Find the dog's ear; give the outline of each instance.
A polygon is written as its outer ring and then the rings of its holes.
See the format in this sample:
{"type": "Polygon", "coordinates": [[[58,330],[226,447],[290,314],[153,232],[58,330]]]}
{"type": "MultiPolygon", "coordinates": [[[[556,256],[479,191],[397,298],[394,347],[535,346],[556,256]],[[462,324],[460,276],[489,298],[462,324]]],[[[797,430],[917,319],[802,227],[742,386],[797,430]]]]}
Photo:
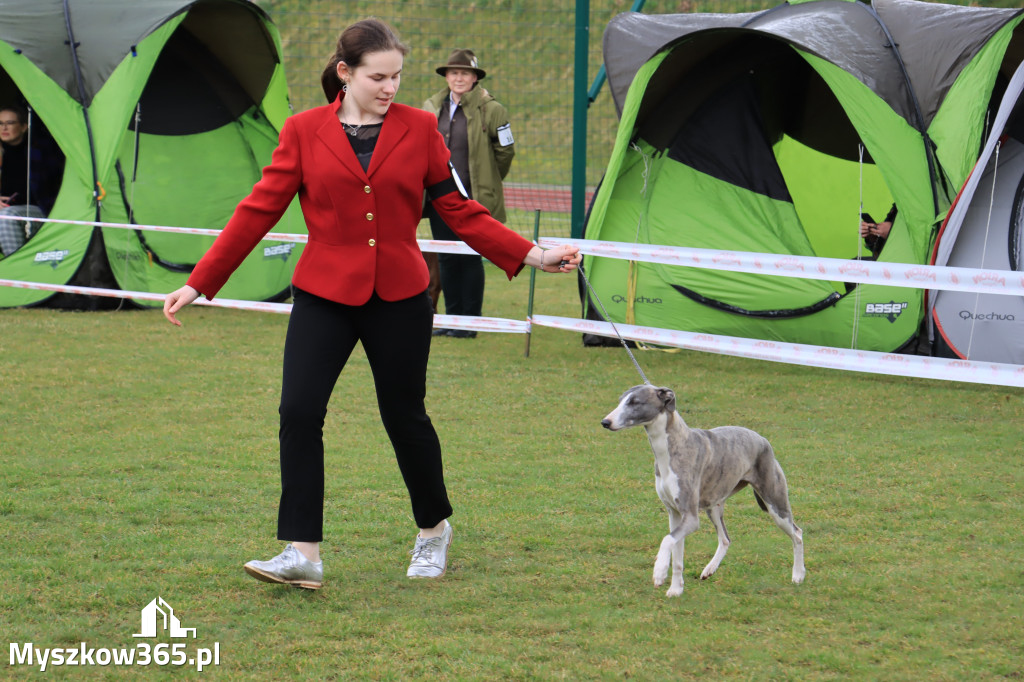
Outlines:
{"type": "Polygon", "coordinates": [[[674,392],[668,388],[659,388],[657,391],[658,397],[666,411],[674,412],[676,408],[676,398],[674,392]]]}

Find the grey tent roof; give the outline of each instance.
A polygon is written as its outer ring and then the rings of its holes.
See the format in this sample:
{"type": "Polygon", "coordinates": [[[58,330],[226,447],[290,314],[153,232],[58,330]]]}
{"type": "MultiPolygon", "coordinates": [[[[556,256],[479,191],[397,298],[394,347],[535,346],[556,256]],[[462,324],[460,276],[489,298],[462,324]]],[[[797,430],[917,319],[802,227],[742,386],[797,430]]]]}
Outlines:
{"type": "MultiPolygon", "coordinates": [[[[31,61],[77,100],[88,104],[127,54],[148,35],[171,18],[195,5],[204,5],[200,0],[0,0],[0,38],[31,61]],[[69,31],[74,35],[75,55],[70,51],[69,31]],[[81,84],[76,76],[76,57],[81,76],[81,84]]],[[[255,11],[263,14],[260,9],[245,0],[237,0],[237,4],[248,5],[255,11]]]]}
{"type": "Polygon", "coordinates": [[[1023,10],[970,7],[920,2],[916,0],[876,0],[874,4],[879,14],[895,39],[903,61],[915,90],[920,96],[920,103],[926,125],[930,123],[946,94],[962,70],[992,35],[1019,14],[1023,10]]]}
{"type": "Polygon", "coordinates": [[[702,35],[713,40],[716,34],[747,32],[777,38],[836,64],[862,81],[912,124],[928,126],[955,77],[994,33],[1024,10],[966,7],[920,2],[916,0],[876,0],[871,4],[838,0],[822,0],[793,5],[784,4],[761,12],[733,14],[701,14],[647,15],[632,12],[618,15],[609,23],[603,38],[604,59],[610,90],[620,113],[630,84],[642,64],[673,43],[702,35]],[[919,108],[923,120],[918,122],[912,114],[919,108]],[[891,48],[890,35],[898,48],[898,53],[891,48]]]}

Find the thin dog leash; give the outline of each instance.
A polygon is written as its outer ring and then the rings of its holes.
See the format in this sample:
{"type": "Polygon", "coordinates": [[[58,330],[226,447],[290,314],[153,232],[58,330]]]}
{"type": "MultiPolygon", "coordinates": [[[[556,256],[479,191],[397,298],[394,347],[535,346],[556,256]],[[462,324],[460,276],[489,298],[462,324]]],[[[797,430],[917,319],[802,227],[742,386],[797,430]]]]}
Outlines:
{"type": "Polygon", "coordinates": [[[643,381],[645,385],[652,385],[646,376],[635,357],[629,348],[627,343],[619,332],[615,324],[609,315],[596,291],[589,281],[584,271],[582,259],[578,266],[579,271],[587,287],[599,305],[604,319],[608,321],[623,347],[626,351],[643,381]]]}

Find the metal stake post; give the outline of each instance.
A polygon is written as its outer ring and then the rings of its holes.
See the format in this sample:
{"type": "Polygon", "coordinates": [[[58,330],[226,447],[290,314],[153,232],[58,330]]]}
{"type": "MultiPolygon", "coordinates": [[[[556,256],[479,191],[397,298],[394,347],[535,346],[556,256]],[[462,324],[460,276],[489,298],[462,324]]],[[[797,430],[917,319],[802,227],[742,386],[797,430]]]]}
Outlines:
{"type": "MultiPolygon", "coordinates": [[[[531,320],[530,327],[526,333],[524,357],[529,357],[532,331],[532,323],[533,307],[536,272],[537,268],[531,268],[529,290],[527,317],[531,320]]],[[[539,242],[539,228],[541,209],[535,209],[535,218],[533,240],[535,244],[539,242]]]]}

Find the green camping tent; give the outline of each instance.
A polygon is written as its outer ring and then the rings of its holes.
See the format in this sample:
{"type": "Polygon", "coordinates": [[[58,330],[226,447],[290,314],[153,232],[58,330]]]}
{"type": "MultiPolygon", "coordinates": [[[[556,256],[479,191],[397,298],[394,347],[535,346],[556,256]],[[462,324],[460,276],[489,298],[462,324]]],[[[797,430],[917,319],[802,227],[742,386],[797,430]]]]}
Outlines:
{"type": "MultiPolygon", "coordinates": [[[[988,110],[998,98],[998,82],[1012,74],[1024,52],[1021,10],[980,9],[903,0],[877,0],[873,3],[816,0],[745,14],[618,15],[604,34],[604,57],[611,91],[621,120],[608,168],[591,207],[585,231],[586,239],[855,260],[869,255],[858,234],[862,210],[881,220],[895,202],[900,212],[878,261],[927,264],[934,230],[978,155],[988,110]]],[[[907,346],[916,336],[923,316],[923,290],[751,274],[594,258],[585,263],[590,281],[613,321],[734,336],[887,351],[907,346]]],[[[587,316],[601,319],[591,303],[587,316]]]]}
{"type": "MultiPolygon", "coordinates": [[[[276,144],[279,129],[290,112],[277,30],[262,9],[245,0],[0,0],[0,102],[24,102],[67,157],[62,185],[49,218],[124,224],[220,229],[238,201],[249,193],[276,144]]],[[[159,293],[179,288],[214,237],[108,227],[97,228],[48,222],[24,247],[0,261],[0,278],[51,284],[70,284],[159,293]]],[[[270,301],[285,295],[301,245],[265,240],[246,260],[222,291],[223,297],[270,301]]],[[[0,307],[37,304],[51,299],[52,292],[0,287],[0,307]]],[[[305,232],[296,202],[276,228],[282,232],[305,232]]]]}

